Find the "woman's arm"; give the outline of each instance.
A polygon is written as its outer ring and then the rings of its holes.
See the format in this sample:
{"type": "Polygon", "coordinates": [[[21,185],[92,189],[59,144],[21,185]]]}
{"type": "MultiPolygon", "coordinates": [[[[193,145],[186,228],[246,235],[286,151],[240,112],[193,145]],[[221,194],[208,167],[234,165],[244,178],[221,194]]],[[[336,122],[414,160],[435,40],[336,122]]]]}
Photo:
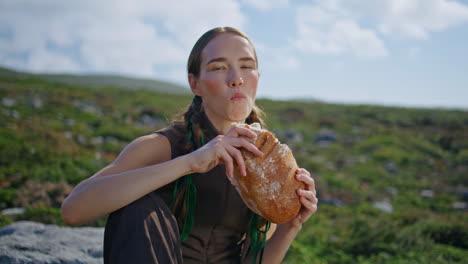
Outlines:
{"type": "Polygon", "coordinates": [[[299,169],[296,173],[296,178],[300,181],[304,182],[305,186],[305,190],[297,190],[302,206],[302,207],[297,217],[290,222],[284,224],[278,225],[271,238],[267,241],[264,252],[263,263],[281,263],[287,252],[292,242],[302,228],[302,224],[306,222],[310,217],[310,216],[316,212],[318,200],[317,201],[316,195],[315,184],[313,179],[308,171],[304,169],[299,169]]]}
{"type": "Polygon", "coordinates": [[[157,134],[153,134],[138,138],[127,146],[112,164],[104,168],[91,177],[78,184],[65,200],[62,205],[62,215],[64,220],[68,225],[77,226],[94,220],[118,209],[136,200],[150,192],[163,186],[171,182],[184,175],[191,173],[191,167],[190,156],[186,155],[170,161],[171,154],[170,143],[164,136],[157,134]]]}
{"type": "Polygon", "coordinates": [[[138,138],[126,147],[113,163],[77,185],[71,193],[62,204],[62,217],[68,225],[77,226],[92,221],[112,212],[169,183],[174,181],[180,177],[194,172],[201,173],[207,172],[219,164],[225,164],[228,177],[233,177],[233,164],[235,160],[245,174],[245,168],[240,151],[235,147],[242,147],[258,155],[263,155],[254,145],[245,140],[241,136],[256,137],[255,133],[247,129],[234,127],[224,135],[219,135],[198,150],[171,160],[171,147],[167,138],[158,134],[149,135],[138,138]]]}

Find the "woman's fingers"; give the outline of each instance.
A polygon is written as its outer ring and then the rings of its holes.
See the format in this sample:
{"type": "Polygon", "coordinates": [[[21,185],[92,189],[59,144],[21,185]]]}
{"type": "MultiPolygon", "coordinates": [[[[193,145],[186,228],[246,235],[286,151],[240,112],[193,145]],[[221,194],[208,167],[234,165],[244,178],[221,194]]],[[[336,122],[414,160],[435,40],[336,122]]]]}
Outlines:
{"type": "Polygon", "coordinates": [[[311,174],[306,174],[302,172],[300,172],[296,174],[296,178],[298,181],[302,181],[306,186],[305,185],[306,190],[309,190],[314,192],[314,194],[316,193],[315,186],[315,182],[311,176],[309,175],[311,174]]]}
{"type": "Polygon", "coordinates": [[[229,179],[232,179],[233,177],[233,171],[234,169],[233,160],[230,154],[224,149],[223,148],[220,154],[222,160],[226,167],[226,174],[229,179]]]}
{"type": "Polygon", "coordinates": [[[299,195],[301,203],[307,210],[302,214],[305,222],[311,215],[317,211],[318,200],[316,196],[315,181],[307,170],[301,168],[296,171],[296,179],[303,182],[305,185],[305,190],[301,189],[297,190],[297,194],[299,195]]]}
{"type": "Polygon", "coordinates": [[[237,127],[238,126],[233,126],[225,135],[225,136],[234,137],[244,136],[252,138],[254,138],[257,136],[256,133],[251,130],[247,128],[237,127]]]}
{"type": "Polygon", "coordinates": [[[254,154],[258,156],[263,156],[263,153],[254,145],[243,138],[228,138],[229,141],[232,146],[237,147],[241,147],[254,154]]]}
{"type": "Polygon", "coordinates": [[[316,212],[318,207],[318,200],[314,192],[305,190],[297,190],[297,194],[299,195],[301,203],[307,210],[306,213],[307,213],[307,217],[316,212]]]}
{"type": "Polygon", "coordinates": [[[306,175],[310,177],[311,175],[307,170],[303,168],[298,168],[300,169],[297,169],[296,173],[306,174],[306,175]]]}
{"type": "Polygon", "coordinates": [[[246,170],[244,160],[242,155],[240,151],[234,147],[230,145],[229,144],[226,148],[227,152],[233,157],[234,157],[239,168],[243,176],[246,176],[246,170]]]}
{"type": "Polygon", "coordinates": [[[234,160],[235,160],[239,168],[241,174],[245,176],[246,174],[246,169],[244,159],[241,152],[238,148],[242,147],[243,148],[257,156],[263,156],[263,153],[245,138],[246,136],[251,137],[256,137],[256,134],[252,131],[248,129],[239,127],[233,127],[224,135],[220,135],[216,137],[216,139],[209,143],[209,148],[214,147],[216,154],[217,158],[222,160],[226,167],[226,173],[229,178],[232,179],[234,172],[234,160]]]}
{"type": "Polygon", "coordinates": [[[309,216],[317,211],[317,205],[316,201],[315,203],[309,200],[304,197],[301,197],[300,200],[302,204],[309,212],[308,216],[309,216]]]}
{"type": "Polygon", "coordinates": [[[313,203],[317,203],[318,201],[318,200],[314,192],[313,191],[303,190],[299,189],[297,192],[299,196],[303,197],[309,201],[313,203]]]}

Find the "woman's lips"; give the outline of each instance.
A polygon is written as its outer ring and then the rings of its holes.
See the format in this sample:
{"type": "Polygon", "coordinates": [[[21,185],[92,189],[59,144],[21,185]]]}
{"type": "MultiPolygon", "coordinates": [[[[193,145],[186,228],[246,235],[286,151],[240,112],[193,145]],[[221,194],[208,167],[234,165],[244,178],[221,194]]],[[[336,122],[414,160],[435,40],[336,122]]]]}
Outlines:
{"type": "Polygon", "coordinates": [[[246,98],[246,96],[242,93],[237,93],[233,95],[230,99],[231,100],[237,101],[238,100],[242,100],[246,98]]]}

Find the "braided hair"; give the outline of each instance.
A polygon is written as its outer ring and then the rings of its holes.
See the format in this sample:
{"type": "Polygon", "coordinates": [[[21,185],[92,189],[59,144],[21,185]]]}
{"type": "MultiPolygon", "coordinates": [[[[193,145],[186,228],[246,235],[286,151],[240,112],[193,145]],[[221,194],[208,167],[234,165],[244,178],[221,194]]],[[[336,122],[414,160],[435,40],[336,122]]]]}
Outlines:
{"type": "MultiPolygon", "coordinates": [[[[183,120],[177,120],[172,122],[172,126],[182,133],[185,133],[187,141],[183,152],[188,153],[195,150],[205,144],[204,139],[207,134],[208,130],[206,125],[209,121],[204,113],[203,100],[201,96],[194,96],[193,100],[182,115],[183,120]]],[[[186,239],[194,225],[194,215],[196,195],[196,188],[192,181],[192,176],[191,174],[178,179],[175,184],[171,206],[172,211],[176,218],[178,223],[182,241],[186,239]]],[[[253,47],[252,42],[249,37],[242,32],[232,27],[220,27],[210,30],[201,36],[194,46],[191,52],[188,60],[187,69],[188,73],[196,77],[199,77],[202,58],[202,52],[205,46],[213,39],[217,36],[226,33],[236,34],[248,40],[253,47]]],[[[263,249],[265,245],[266,234],[271,224],[253,213],[250,226],[250,237],[251,243],[248,252],[252,249],[254,254],[253,262],[254,264],[259,255],[261,264],[263,249]]],[[[252,109],[245,121],[247,124],[258,123],[264,128],[265,124],[263,120],[264,112],[254,104],[252,109]]],[[[258,69],[258,60],[254,47],[254,55],[256,63],[258,69]]]]}

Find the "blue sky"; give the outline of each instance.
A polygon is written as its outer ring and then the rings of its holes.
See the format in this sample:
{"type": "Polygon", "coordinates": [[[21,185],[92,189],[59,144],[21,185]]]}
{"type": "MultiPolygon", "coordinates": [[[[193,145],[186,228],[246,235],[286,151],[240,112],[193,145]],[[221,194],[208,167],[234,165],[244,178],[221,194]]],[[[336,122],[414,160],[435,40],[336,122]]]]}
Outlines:
{"type": "Polygon", "coordinates": [[[248,34],[253,40],[259,56],[261,77],[258,95],[274,99],[307,98],[330,102],[354,104],[361,103],[421,107],[468,108],[468,0],[318,0],[229,0],[165,1],[161,0],[109,1],[9,0],[0,2],[0,65],[32,72],[109,73],[162,79],[186,85],[185,63],[192,46],[201,34],[212,27],[227,25],[239,28],[248,34]]]}

